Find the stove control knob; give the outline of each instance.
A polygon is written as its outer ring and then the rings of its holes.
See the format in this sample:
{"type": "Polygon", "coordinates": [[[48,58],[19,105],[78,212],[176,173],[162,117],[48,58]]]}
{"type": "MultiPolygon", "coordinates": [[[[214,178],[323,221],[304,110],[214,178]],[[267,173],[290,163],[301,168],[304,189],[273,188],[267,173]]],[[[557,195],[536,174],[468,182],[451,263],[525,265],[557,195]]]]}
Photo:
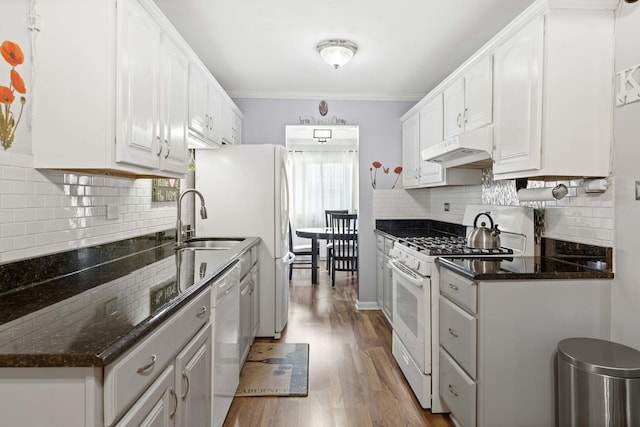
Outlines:
{"type": "Polygon", "coordinates": [[[414,265],[412,267],[414,270],[419,271],[420,269],[421,261],[417,259],[414,259],[414,265]]]}
{"type": "Polygon", "coordinates": [[[419,262],[417,259],[413,258],[409,258],[407,261],[407,266],[412,269],[416,270],[419,262]]]}

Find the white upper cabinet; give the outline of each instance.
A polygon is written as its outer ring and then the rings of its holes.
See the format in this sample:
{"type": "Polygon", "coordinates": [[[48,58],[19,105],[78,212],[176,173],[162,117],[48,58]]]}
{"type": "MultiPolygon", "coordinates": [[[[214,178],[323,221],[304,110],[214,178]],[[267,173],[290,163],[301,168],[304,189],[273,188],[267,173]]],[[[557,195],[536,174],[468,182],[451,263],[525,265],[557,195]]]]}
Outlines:
{"type": "Polygon", "coordinates": [[[421,154],[422,150],[441,142],[443,138],[443,94],[439,93],[427,103],[415,114],[403,122],[403,145],[402,149],[403,157],[403,188],[427,187],[449,185],[479,184],[481,180],[481,170],[460,168],[445,169],[439,164],[422,160],[421,154]]]}
{"type": "Polygon", "coordinates": [[[439,183],[445,180],[442,166],[434,162],[430,162],[422,160],[421,155],[422,150],[441,142],[443,138],[443,95],[439,94],[423,107],[419,110],[420,121],[419,144],[417,155],[420,162],[420,175],[419,184],[428,184],[439,183]]]}
{"type": "Polygon", "coordinates": [[[402,182],[404,188],[416,187],[419,183],[420,166],[419,153],[418,153],[420,141],[420,117],[418,113],[406,119],[402,124],[402,159],[403,167],[402,182]]]}
{"type": "Polygon", "coordinates": [[[191,63],[189,73],[189,140],[190,146],[194,148],[205,147],[214,147],[219,146],[222,142],[222,97],[220,92],[214,83],[212,78],[208,75],[195,63],[191,63]]]}
{"type": "Polygon", "coordinates": [[[492,71],[491,56],[487,55],[474,65],[461,77],[456,80],[444,90],[444,139],[450,138],[466,130],[470,130],[490,124],[492,120],[492,71]]]}
{"type": "Polygon", "coordinates": [[[229,101],[223,105],[223,132],[222,137],[224,143],[231,144],[240,144],[242,135],[242,118],[241,114],[233,102],[229,101]]]}
{"type": "Polygon", "coordinates": [[[535,178],[606,177],[610,172],[609,166],[611,145],[613,93],[614,15],[615,1],[593,0],[588,7],[583,4],[567,5],[563,9],[552,7],[544,10],[522,25],[516,33],[495,50],[495,136],[494,177],[499,180],[524,177],[535,178]]]}
{"type": "Polygon", "coordinates": [[[126,0],[119,9],[118,24],[118,74],[116,116],[116,161],[166,172],[180,174],[186,170],[187,156],[186,128],[188,97],[187,78],[188,59],[186,55],[180,50],[148,12],[135,0],[126,0]]]}
{"type": "Polygon", "coordinates": [[[39,2],[37,9],[44,22],[49,23],[39,36],[37,43],[38,65],[38,94],[33,103],[32,144],[34,167],[137,178],[152,177],[182,178],[187,171],[189,135],[199,134],[201,139],[219,144],[222,140],[222,100],[228,97],[176,30],[151,0],[108,0],[96,2],[68,0],[64,2],[39,2]],[[190,88],[189,65],[195,63],[204,76],[206,90],[190,88]],[[190,105],[203,105],[195,117],[190,116],[190,105]],[[61,46],[73,49],[73,54],[61,55],[61,46]],[[204,96],[206,100],[190,99],[190,94],[204,96]]]}
{"type": "MultiPolygon", "coordinates": [[[[429,104],[439,95],[443,95],[443,141],[467,131],[492,125],[494,137],[492,151],[494,179],[532,178],[551,179],[582,177],[607,177],[610,172],[613,94],[614,15],[618,0],[537,0],[437,86],[401,118],[404,123],[420,112],[422,118],[417,127],[424,147],[432,145],[432,124],[425,126],[425,121],[432,122],[429,104]]],[[[421,165],[421,180],[424,184],[434,178],[436,169],[421,165]]],[[[407,158],[404,153],[413,149],[406,144],[412,137],[403,137],[403,160],[407,158]]],[[[447,184],[453,182],[449,173],[458,168],[447,168],[444,174],[447,184]]]]}
{"type": "Polygon", "coordinates": [[[494,174],[515,171],[535,170],[540,168],[541,148],[541,117],[544,19],[540,16],[522,29],[495,52],[495,73],[496,77],[495,94],[495,108],[496,124],[494,133],[496,145],[494,157],[494,174]]]}

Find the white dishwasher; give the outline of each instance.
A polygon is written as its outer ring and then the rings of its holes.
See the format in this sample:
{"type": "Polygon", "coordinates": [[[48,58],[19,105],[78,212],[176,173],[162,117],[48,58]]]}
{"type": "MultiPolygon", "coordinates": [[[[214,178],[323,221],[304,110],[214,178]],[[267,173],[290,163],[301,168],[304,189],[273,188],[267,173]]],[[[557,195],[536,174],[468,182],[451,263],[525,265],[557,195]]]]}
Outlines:
{"type": "Polygon", "coordinates": [[[238,261],[220,277],[214,281],[211,296],[211,304],[213,312],[214,324],[213,330],[212,389],[213,427],[218,427],[222,426],[238,386],[239,379],[239,288],[241,267],[238,261]]]}

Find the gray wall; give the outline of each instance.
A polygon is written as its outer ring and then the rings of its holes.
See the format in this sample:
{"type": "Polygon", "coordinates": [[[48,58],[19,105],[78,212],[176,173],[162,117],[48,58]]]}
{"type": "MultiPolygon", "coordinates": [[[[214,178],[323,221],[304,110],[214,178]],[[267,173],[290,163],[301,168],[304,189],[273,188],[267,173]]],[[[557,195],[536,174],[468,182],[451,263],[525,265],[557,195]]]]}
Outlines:
{"type": "MultiPolygon", "coordinates": [[[[359,126],[360,189],[359,212],[360,265],[358,306],[366,307],[376,302],[376,266],[374,224],[372,218],[372,191],[369,168],[373,161],[381,161],[384,166],[393,168],[401,164],[401,124],[399,118],[415,104],[415,102],[399,101],[337,101],[327,100],[330,109],[324,119],[320,116],[318,108],[320,100],[244,99],[233,99],[244,114],[242,133],[243,143],[251,144],[271,143],[285,145],[285,126],[301,124],[299,118],[325,120],[334,117],[345,120],[347,124],[359,126]]],[[[389,180],[385,182],[389,189],[393,182],[389,180]]],[[[378,179],[380,189],[382,184],[380,173],[378,179]]]]}
{"type": "MultiPolygon", "coordinates": [[[[638,240],[640,236],[640,201],[635,201],[635,181],[640,180],[640,145],[638,137],[640,133],[640,102],[636,102],[615,108],[614,113],[614,159],[613,168],[615,180],[615,227],[616,231],[614,255],[615,259],[615,277],[612,290],[612,340],[640,350],[640,335],[637,328],[640,323],[640,284],[638,266],[638,240]]],[[[640,4],[629,4],[623,3],[616,31],[616,56],[615,73],[640,64],[640,50],[637,45],[640,35],[640,4]]]]}

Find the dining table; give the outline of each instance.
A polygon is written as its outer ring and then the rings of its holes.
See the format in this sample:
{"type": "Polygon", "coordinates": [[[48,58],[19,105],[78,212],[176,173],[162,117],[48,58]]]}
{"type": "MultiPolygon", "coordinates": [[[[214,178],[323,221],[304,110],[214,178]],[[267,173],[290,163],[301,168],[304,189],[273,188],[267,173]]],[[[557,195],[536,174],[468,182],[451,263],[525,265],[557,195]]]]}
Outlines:
{"type": "Polygon", "coordinates": [[[311,239],[311,246],[312,250],[311,259],[311,267],[312,275],[311,279],[313,285],[318,283],[318,259],[319,255],[318,242],[320,240],[332,240],[333,236],[333,232],[331,227],[312,227],[310,228],[302,228],[296,229],[296,234],[298,237],[311,239]]]}

